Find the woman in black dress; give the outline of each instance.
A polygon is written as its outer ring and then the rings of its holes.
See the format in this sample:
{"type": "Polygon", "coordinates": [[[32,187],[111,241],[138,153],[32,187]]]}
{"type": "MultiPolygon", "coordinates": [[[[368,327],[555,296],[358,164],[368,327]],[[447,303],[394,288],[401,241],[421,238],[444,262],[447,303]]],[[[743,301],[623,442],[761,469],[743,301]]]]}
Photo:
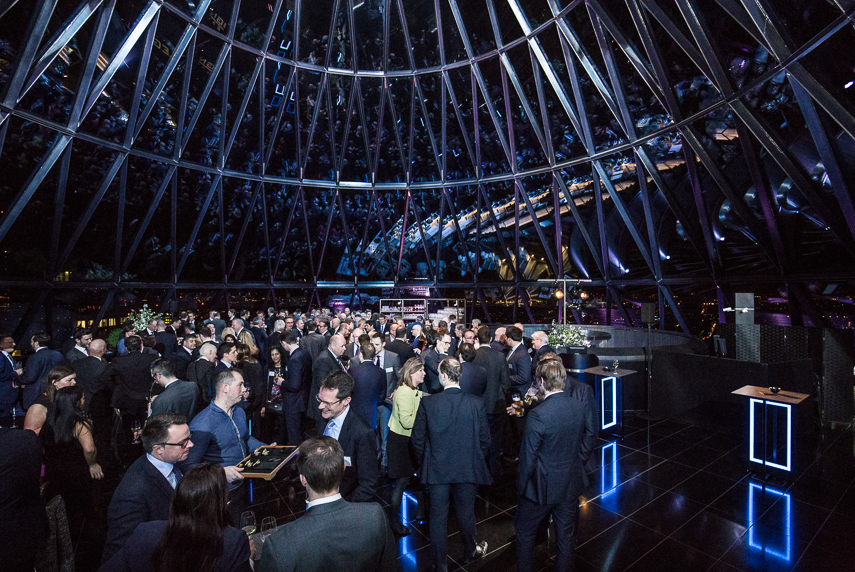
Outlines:
{"type": "Polygon", "coordinates": [[[253,437],[259,438],[261,433],[260,412],[263,402],[266,379],[264,368],[252,354],[249,345],[238,343],[236,347],[238,352],[238,358],[235,366],[242,372],[248,395],[238,405],[245,410],[246,417],[250,422],[251,433],[253,437]]]}
{"type": "Polygon", "coordinates": [[[218,464],[199,464],[179,480],[171,507],[168,521],[151,521],[139,525],[122,549],[99,568],[99,572],[251,572],[249,541],[244,531],[234,528],[228,508],[228,488],[224,469],[218,464]]]}
{"type": "MultiPolygon", "coordinates": [[[[264,404],[260,412],[262,419],[262,442],[272,442],[278,419],[282,424],[284,432],[284,418],[282,418],[282,400],[281,385],[284,380],[286,370],[281,349],[277,347],[271,347],[268,357],[268,373],[264,396],[264,404]]],[[[275,432],[276,436],[281,433],[275,432]]]]}
{"type": "Polygon", "coordinates": [[[48,374],[45,385],[45,391],[37,397],[28,409],[26,415],[23,428],[31,430],[39,435],[53,407],[53,402],[57,391],[62,388],[72,386],[76,384],[76,372],[69,366],[65,365],[61,365],[53,368],[48,374]]]}

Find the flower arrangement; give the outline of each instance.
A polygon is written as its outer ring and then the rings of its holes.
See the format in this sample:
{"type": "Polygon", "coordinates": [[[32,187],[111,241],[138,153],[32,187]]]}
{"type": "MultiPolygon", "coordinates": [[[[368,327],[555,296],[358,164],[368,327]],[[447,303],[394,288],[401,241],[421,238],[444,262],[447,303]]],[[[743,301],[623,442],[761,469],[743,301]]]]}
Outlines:
{"type": "Polygon", "coordinates": [[[580,327],[570,326],[557,323],[553,321],[551,329],[548,335],[548,343],[555,348],[563,346],[579,346],[584,345],[584,336],[580,327]]]}
{"type": "Polygon", "coordinates": [[[163,314],[154,312],[153,310],[149,309],[147,304],[144,304],[141,310],[137,312],[131,311],[127,319],[133,323],[136,330],[138,331],[146,328],[150,321],[159,319],[163,317],[163,314]]]}

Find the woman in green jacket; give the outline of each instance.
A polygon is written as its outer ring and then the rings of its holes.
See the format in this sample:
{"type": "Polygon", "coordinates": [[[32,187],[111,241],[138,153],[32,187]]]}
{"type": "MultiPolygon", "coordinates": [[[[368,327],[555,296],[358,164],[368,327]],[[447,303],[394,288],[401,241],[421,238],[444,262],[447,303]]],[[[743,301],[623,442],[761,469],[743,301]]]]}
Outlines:
{"type": "Polygon", "coordinates": [[[400,381],[393,397],[392,413],[388,424],[390,429],[387,442],[388,476],[396,481],[391,500],[392,519],[391,524],[394,534],[401,536],[407,535],[412,531],[400,522],[399,515],[404,493],[411,477],[416,470],[417,462],[410,441],[412,429],[423,393],[419,388],[425,377],[424,363],[419,356],[408,360],[401,369],[400,381]]]}

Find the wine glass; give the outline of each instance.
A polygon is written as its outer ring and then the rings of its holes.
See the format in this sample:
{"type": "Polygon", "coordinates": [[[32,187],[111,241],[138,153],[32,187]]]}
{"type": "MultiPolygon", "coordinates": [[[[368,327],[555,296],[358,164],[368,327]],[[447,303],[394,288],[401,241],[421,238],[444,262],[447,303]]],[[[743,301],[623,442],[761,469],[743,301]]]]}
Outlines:
{"type": "Polygon", "coordinates": [[[139,434],[141,430],[141,424],[138,419],[134,419],[131,426],[132,431],[134,435],[134,439],[133,444],[140,444],[141,442],[140,437],[139,439],[139,434]]]}
{"type": "Polygon", "coordinates": [[[620,360],[616,359],[612,362],[613,369],[616,370],[618,369],[619,365],[619,361],[620,360]]]}
{"type": "Polygon", "coordinates": [[[256,519],[255,515],[253,511],[246,511],[241,514],[240,523],[241,528],[247,535],[251,535],[255,532],[256,528],[256,519]]]}
{"type": "Polygon", "coordinates": [[[277,526],[277,522],[275,517],[271,516],[266,517],[262,520],[261,529],[262,533],[268,532],[272,532],[277,526]]]}

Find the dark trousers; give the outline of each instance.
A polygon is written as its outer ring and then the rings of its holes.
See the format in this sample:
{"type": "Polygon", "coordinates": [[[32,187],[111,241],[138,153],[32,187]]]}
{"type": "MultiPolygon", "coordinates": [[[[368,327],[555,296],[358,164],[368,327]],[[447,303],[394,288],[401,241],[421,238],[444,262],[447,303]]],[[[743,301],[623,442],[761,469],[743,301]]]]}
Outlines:
{"type": "Polygon", "coordinates": [[[490,429],[491,442],[490,443],[488,464],[492,477],[496,479],[501,476],[502,469],[500,461],[500,456],[502,452],[507,415],[503,414],[488,414],[487,416],[490,429]]]}
{"type": "Polygon", "coordinates": [[[475,553],[476,541],[476,523],[474,507],[477,485],[472,483],[455,483],[451,484],[430,484],[427,488],[430,509],[429,522],[429,532],[436,563],[439,569],[444,569],[447,563],[448,541],[447,525],[450,495],[453,496],[458,523],[464,546],[464,555],[469,556],[475,553]]]}
{"type": "Polygon", "coordinates": [[[578,497],[552,505],[539,504],[520,496],[514,522],[517,544],[517,559],[519,572],[529,572],[533,571],[536,532],[539,524],[551,513],[555,527],[556,535],[557,554],[554,570],[558,572],[567,572],[572,569],[575,552],[575,544],[578,509],[578,497]]]}
{"type": "Polygon", "coordinates": [[[240,525],[240,518],[245,509],[248,505],[248,490],[249,486],[247,481],[242,481],[238,487],[229,491],[229,499],[228,508],[236,527],[240,525]]]}
{"type": "Polygon", "coordinates": [[[298,446],[303,442],[302,421],[302,413],[283,409],[283,427],[281,435],[282,440],[279,444],[286,444],[290,446],[298,446]]]}

